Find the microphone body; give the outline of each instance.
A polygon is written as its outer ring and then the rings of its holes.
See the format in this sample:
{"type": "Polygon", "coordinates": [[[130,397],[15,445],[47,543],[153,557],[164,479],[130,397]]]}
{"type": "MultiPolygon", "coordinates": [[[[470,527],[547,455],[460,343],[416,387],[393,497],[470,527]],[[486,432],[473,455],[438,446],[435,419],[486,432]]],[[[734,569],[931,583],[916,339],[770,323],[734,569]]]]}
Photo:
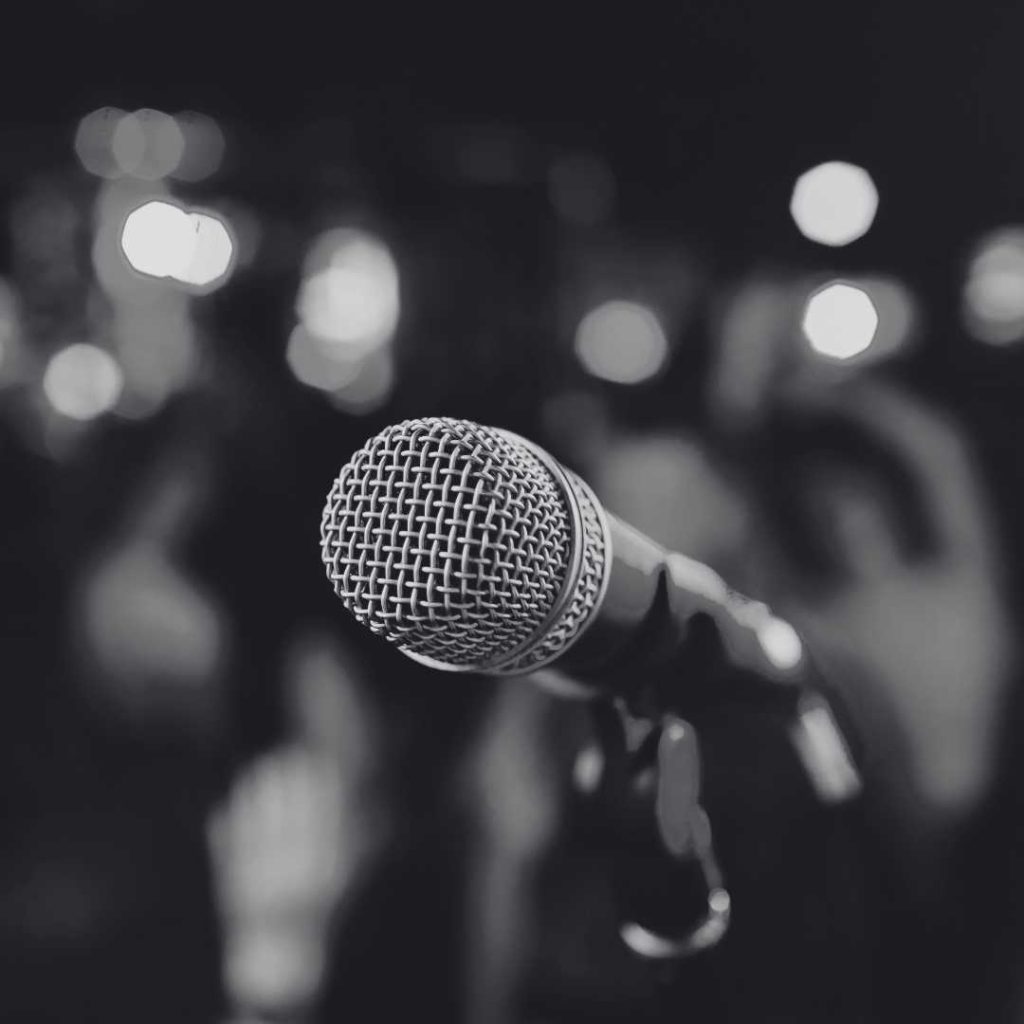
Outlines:
{"type": "Polygon", "coordinates": [[[780,682],[799,681],[805,658],[797,634],[763,604],[733,593],[713,570],[683,555],[672,553],[605,511],[587,484],[539,447],[513,433],[460,420],[436,418],[407,421],[377,434],[344,466],[328,496],[321,527],[322,555],[330,582],[357,619],[394,642],[412,658],[437,669],[508,675],[541,672],[552,685],[615,696],[625,694],[647,668],[653,671],[681,649],[698,615],[713,620],[724,656],[737,667],[780,682]]]}

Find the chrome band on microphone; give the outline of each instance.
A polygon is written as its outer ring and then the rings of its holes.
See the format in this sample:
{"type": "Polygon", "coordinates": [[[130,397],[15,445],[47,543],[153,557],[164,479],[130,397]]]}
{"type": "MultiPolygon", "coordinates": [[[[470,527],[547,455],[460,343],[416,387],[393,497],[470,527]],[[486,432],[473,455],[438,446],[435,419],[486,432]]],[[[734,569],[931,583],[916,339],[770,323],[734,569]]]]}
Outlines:
{"type": "Polygon", "coordinates": [[[571,518],[573,540],[571,561],[558,597],[549,614],[532,635],[515,650],[483,667],[479,671],[504,675],[523,674],[542,668],[566,652],[583,632],[601,605],[611,574],[611,544],[608,520],[600,503],[588,485],[575,474],[565,468],[540,447],[510,432],[502,431],[512,442],[526,445],[554,476],[564,496],[571,518]]]}

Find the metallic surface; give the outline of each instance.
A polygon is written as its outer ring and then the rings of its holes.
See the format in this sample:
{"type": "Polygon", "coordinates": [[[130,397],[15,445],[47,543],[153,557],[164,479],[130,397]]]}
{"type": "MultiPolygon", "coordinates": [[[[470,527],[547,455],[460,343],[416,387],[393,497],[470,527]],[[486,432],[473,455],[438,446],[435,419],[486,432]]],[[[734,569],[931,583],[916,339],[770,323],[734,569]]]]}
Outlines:
{"type": "Polygon", "coordinates": [[[557,657],[576,639],[600,602],[607,582],[607,525],[591,490],[539,449],[513,434],[462,420],[431,418],[400,422],[370,439],[342,468],[328,495],[321,523],[321,551],[327,575],[339,597],[360,622],[395,643],[408,655],[439,668],[512,674],[529,671],[557,657]]]}

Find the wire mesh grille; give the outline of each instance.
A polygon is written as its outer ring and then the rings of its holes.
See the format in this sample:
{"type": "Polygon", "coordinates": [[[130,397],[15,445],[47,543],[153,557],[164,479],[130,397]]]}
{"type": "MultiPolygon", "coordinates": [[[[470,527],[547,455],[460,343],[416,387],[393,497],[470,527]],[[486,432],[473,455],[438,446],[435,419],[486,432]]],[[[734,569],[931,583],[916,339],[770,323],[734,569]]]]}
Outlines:
{"type": "Polygon", "coordinates": [[[497,430],[463,420],[430,418],[406,421],[386,429],[366,443],[341,470],[328,495],[321,523],[321,550],[328,577],[339,597],[359,621],[411,652],[459,667],[480,665],[511,652],[537,630],[554,606],[568,571],[572,539],[570,514],[555,478],[529,448],[497,430]]]}
{"type": "Polygon", "coordinates": [[[567,649],[580,634],[599,605],[605,579],[607,554],[603,518],[592,492],[574,473],[568,473],[569,484],[573,488],[581,515],[582,535],[582,558],[579,573],[564,610],[539,639],[516,657],[501,666],[502,673],[513,674],[527,672],[555,658],[567,649]]]}

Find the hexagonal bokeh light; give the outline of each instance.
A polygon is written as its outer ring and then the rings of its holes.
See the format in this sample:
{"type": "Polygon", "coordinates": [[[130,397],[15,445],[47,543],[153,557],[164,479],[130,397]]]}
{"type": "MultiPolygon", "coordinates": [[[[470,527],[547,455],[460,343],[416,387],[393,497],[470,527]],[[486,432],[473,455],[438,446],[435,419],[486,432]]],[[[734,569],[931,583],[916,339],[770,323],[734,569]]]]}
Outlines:
{"type": "Polygon", "coordinates": [[[821,164],[807,171],[798,178],[791,197],[790,212],[800,232],[809,240],[832,247],[844,246],[860,238],[870,229],[876,214],[879,200],[875,184],[866,170],[850,163],[834,161],[821,164]]]}
{"type": "Polygon", "coordinates": [[[802,324],[803,332],[814,351],[829,358],[842,361],[852,358],[867,350],[874,340],[879,322],[878,313],[867,291],[848,283],[834,282],[818,290],[809,299],[804,312],[802,324]]]}

